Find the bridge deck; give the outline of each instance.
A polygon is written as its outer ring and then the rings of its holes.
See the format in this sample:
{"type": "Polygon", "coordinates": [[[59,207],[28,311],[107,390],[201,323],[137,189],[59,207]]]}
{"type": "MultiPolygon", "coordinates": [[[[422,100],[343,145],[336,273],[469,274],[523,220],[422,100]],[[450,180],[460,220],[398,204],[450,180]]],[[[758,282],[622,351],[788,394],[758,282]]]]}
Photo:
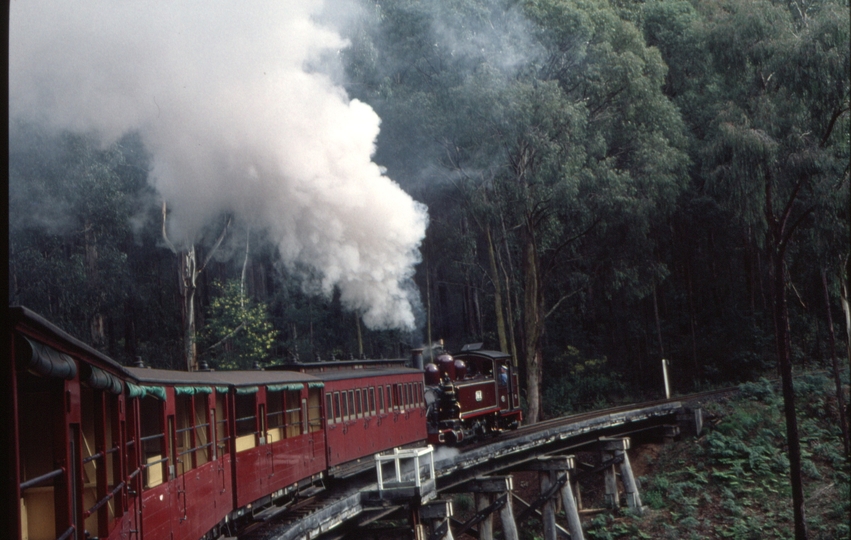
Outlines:
{"type": "MultiPolygon", "coordinates": [[[[677,415],[685,411],[683,401],[663,401],[640,406],[626,406],[565,417],[527,426],[466,448],[436,450],[435,471],[439,491],[464,483],[476,477],[515,467],[540,455],[576,448],[595,442],[599,437],[622,436],[676,422],[677,415]]],[[[372,501],[366,501],[362,494],[378,490],[375,480],[353,479],[345,487],[328,493],[307,514],[283,512],[274,522],[253,527],[238,536],[239,540],[294,540],[318,538],[350,521],[359,526],[387,514],[398,502],[377,505],[372,501]]]]}

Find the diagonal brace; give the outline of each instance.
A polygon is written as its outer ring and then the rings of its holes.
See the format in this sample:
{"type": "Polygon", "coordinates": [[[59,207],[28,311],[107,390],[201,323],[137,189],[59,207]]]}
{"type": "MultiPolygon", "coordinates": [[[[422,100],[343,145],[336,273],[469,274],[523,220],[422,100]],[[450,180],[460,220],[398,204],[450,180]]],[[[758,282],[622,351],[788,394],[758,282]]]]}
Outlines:
{"type": "Polygon", "coordinates": [[[466,522],[461,525],[459,529],[454,533],[457,535],[461,535],[488,517],[493,512],[501,510],[506,505],[508,494],[504,493],[496,499],[493,503],[478,512],[466,522]]]}

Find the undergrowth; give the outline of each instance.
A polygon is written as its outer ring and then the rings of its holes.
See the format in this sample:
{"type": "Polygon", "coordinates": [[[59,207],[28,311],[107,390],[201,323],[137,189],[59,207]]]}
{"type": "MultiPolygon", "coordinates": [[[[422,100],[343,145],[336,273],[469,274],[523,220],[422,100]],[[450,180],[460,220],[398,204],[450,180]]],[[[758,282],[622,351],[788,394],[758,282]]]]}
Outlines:
{"type": "MultiPolygon", "coordinates": [[[[716,425],[707,427],[699,439],[685,439],[663,447],[655,462],[647,464],[649,473],[640,479],[642,500],[646,510],[642,516],[622,512],[602,514],[585,523],[586,538],[612,540],[632,538],[705,539],[784,539],[793,537],[793,521],[782,397],[771,382],[764,380],[742,385],[740,394],[732,399],[707,405],[708,412],[722,420],[716,425]]],[[[814,540],[851,538],[848,465],[843,454],[835,397],[835,388],[825,375],[808,375],[797,379],[795,384],[809,537],[814,540]]]]}

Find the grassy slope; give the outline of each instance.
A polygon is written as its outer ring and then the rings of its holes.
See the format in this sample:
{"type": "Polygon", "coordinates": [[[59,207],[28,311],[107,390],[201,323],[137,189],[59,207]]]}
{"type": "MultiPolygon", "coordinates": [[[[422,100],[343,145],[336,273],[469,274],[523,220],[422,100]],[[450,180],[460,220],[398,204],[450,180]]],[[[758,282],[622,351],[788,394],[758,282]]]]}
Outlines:
{"type": "MultiPolygon", "coordinates": [[[[734,398],[709,405],[708,410],[716,419],[697,440],[687,438],[669,445],[637,448],[633,462],[640,477],[642,499],[648,510],[641,518],[622,511],[617,515],[603,513],[585,523],[586,539],[664,538],[681,539],[723,538],[746,539],[793,538],[793,527],[787,457],[785,453],[785,425],[782,414],[782,398],[768,380],[742,385],[742,392],[734,398]]],[[[833,387],[824,374],[800,377],[795,384],[803,453],[807,520],[811,539],[850,539],[849,522],[850,499],[848,465],[844,459],[833,387]]]]}

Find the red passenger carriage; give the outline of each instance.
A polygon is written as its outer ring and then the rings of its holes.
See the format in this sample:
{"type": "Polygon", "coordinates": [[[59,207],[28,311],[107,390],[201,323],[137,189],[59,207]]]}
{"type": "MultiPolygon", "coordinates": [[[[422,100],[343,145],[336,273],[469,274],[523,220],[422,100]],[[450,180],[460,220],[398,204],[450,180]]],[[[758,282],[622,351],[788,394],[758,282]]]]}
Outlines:
{"type": "Polygon", "coordinates": [[[431,364],[426,370],[428,393],[423,386],[423,370],[405,367],[406,360],[326,362],[289,365],[265,371],[185,372],[122,366],[24,308],[12,307],[9,355],[4,375],[11,382],[3,415],[12,437],[10,499],[3,511],[13,521],[13,536],[23,540],[109,539],[194,540],[229,533],[233,522],[252,518],[253,513],[272,504],[283,504],[321,484],[327,475],[340,479],[373,466],[373,455],[397,447],[421,445],[425,440],[454,442],[516,426],[520,419],[518,382],[507,354],[469,349],[454,357],[441,356],[441,368],[431,364]],[[512,371],[503,386],[496,374],[501,365],[512,371]],[[426,407],[426,394],[439,397],[426,407]]]}
{"type": "Polygon", "coordinates": [[[426,412],[423,391],[423,371],[405,367],[405,359],[393,360],[361,360],[291,364],[279,368],[309,373],[322,380],[325,386],[326,434],[326,447],[329,476],[344,477],[373,466],[373,455],[389,448],[400,447],[422,442],[426,439],[425,416],[426,412]]]}

